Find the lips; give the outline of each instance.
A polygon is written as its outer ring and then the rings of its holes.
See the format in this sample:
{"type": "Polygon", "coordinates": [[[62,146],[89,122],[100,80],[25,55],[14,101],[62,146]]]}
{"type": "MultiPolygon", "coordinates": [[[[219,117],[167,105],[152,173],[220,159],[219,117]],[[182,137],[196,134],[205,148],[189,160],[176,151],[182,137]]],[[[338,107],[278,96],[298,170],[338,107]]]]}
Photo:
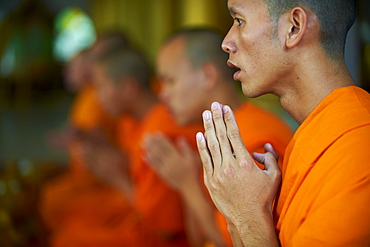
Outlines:
{"type": "Polygon", "coordinates": [[[228,59],[227,64],[228,66],[232,68],[236,68],[238,70],[234,73],[233,78],[235,81],[239,81],[241,70],[239,67],[229,60],[228,59]]]}
{"type": "Polygon", "coordinates": [[[239,69],[239,67],[237,67],[234,63],[229,60],[228,59],[227,64],[228,66],[232,68],[238,68],[239,69]]]}

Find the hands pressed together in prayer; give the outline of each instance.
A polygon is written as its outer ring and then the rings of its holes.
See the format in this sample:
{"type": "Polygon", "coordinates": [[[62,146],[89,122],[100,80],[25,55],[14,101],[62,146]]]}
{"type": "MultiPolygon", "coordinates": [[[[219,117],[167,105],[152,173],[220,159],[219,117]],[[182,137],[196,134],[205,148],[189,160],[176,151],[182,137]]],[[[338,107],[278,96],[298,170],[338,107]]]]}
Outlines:
{"type": "Polygon", "coordinates": [[[182,195],[186,208],[187,226],[189,237],[195,246],[201,246],[202,241],[204,241],[203,237],[217,246],[225,246],[221,236],[214,221],[214,207],[206,195],[200,178],[201,164],[199,154],[194,150],[191,147],[184,138],[180,138],[174,143],[161,133],[146,135],[144,147],[145,149],[145,156],[144,158],[147,162],[162,178],[165,181],[182,195]]]}
{"type": "MultiPolygon", "coordinates": [[[[250,155],[241,138],[234,114],[229,106],[224,106],[216,102],[211,105],[211,111],[207,110],[203,112],[203,118],[205,134],[200,133],[196,135],[199,154],[204,170],[204,181],[213,201],[218,209],[225,217],[229,226],[229,230],[235,246],[243,245],[252,246],[277,246],[278,243],[273,222],[272,209],[272,204],[281,181],[281,174],[278,164],[278,155],[270,144],[264,145],[265,153],[254,153],[250,155]],[[254,159],[265,166],[263,170],[258,167],[254,159]]],[[[194,152],[184,139],[178,139],[176,144],[160,133],[146,135],[144,147],[146,151],[144,158],[167,183],[190,198],[196,196],[193,185],[197,183],[200,165],[199,155],[194,152]]],[[[209,221],[210,217],[203,217],[203,225],[206,225],[205,221],[209,221]]],[[[201,208],[194,204],[194,212],[201,208]]],[[[214,236],[215,231],[209,234],[214,236]]],[[[199,215],[200,220],[203,215],[199,215]]]]}
{"type": "MultiPolygon", "coordinates": [[[[253,238],[257,234],[268,235],[267,237],[277,244],[272,217],[272,203],[275,197],[281,181],[281,173],[277,162],[278,156],[270,144],[265,145],[265,154],[254,153],[252,158],[242,141],[236,121],[235,117],[229,106],[224,106],[214,101],[211,107],[211,111],[207,110],[203,112],[203,119],[205,131],[205,136],[201,133],[197,133],[197,143],[204,169],[204,181],[216,206],[225,217],[229,224],[229,228],[235,226],[238,232],[239,237],[253,238]],[[253,158],[265,166],[263,170],[258,167],[253,158]]],[[[236,241],[251,244],[250,242],[239,239],[236,241]]],[[[231,233],[235,246],[237,244],[231,233]]]]}
{"type": "Polygon", "coordinates": [[[144,147],[146,151],[144,158],[151,167],[171,186],[175,189],[181,191],[185,190],[187,185],[194,182],[198,183],[200,167],[200,160],[199,156],[190,146],[188,142],[184,138],[180,137],[177,139],[175,144],[164,135],[161,133],[156,133],[154,134],[148,134],[145,136],[144,147]]]}

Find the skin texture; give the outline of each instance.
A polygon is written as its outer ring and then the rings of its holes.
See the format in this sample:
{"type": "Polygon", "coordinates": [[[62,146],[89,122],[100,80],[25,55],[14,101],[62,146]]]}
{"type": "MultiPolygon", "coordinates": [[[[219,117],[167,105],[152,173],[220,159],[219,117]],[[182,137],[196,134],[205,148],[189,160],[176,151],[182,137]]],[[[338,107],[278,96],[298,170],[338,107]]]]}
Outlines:
{"type": "Polygon", "coordinates": [[[234,5],[232,0],[228,2],[232,6],[230,11],[233,18],[237,18],[225,38],[222,48],[230,54],[229,62],[241,70],[234,79],[249,83],[242,83],[243,93],[249,97],[255,97],[267,92],[274,91],[277,86],[277,81],[275,76],[278,70],[283,75],[286,71],[285,61],[278,66],[274,61],[282,59],[281,52],[276,52],[281,44],[274,36],[274,28],[270,25],[268,12],[265,4],[261,1],[248,1],[253,3],[247,5],[237,3],[244,1],[237,1],[234,5]]]}
{"type": "MultiPolygon", "coordinates": [[[[269,246],[277,246],[277,240],[274,231],[271,208],[272,203],[278,188],[281,179],[280,170],[277,164],[277,159],[276,154],[271,145],[265,145],[266,154],[257,154],[253,156],[257,161],[265,165],[265,170],[259,169],[252,157],[246,149],[243,142],[240,137],[239,131],[233,114],[229,106],[223,106],[216,102],[212,103],[212,111],[205,111],[203,115],[204,125],[207,137],[207,145],[204,136],[200,133],[197,134],[198,146],[204,168],[205,183],[208,189],[212,192],[211,196],[217,207],[224,216],[232,216],[225,219],[237,226],[243,226],[243,228],[248,229],[247,236],[253,236],[258,233],[264,236],[269,236],[268,242],[259,242],[265,245],[269,242],[274,242],[269,246]],[[258,227],[253,227],[255,221],[260,221],[264,224],[258,227]],[[237,198],[243,198],[243,200],[234,200],[237,198]],[[246,215],[249,220],[243,220],[246,215]],[[239,180],[245,180],[240,184],[239,180]],[[244,205],[247,201],[248,206],[244,205]],[[254,215],[251,217],[247,215],[254,215]]],[[[234,245],[238,245],[238,241],[233,239],[234,245]]]]}
{"type": "MultiPolygon", "coordinates": [[[[222,53],[216,58],[224,60],[224,63],[216,63],[221,60],[212,60],[206,61],[198,67],[193,66],[186,52],[190,50],[186,44],[186,39],[180,35],[164,44],[158,53],[157,64],[157,72],[163,83],[162,86],[161,99],[171,108],[171,112],[179,124],[202,124],[202,118],[199,117],[204,109],[215,100],[225,103],[237,109],[239,115],[250,114],[250,119],[242,120],[243,128],[243,134],[248,146],[254,151],[263,151],[264,144],[269,140],[273,141],[279,148],[279,152],[283,153],[291,137],[291,133],[289,129],[279,118],[249,102],[240,103],[234,83],[231,77],[231,71],[226,70],[226,56],[222,53]],[[279,136],[272,134],[276,132],[283,133],[279,136]],[[266,125],[265,121],[271,123],[266,125]]],[[[205,242],[210,242],[217,246],[231,245],[230,237],[225,228],[222,217],[210,202],[209,195],[205,192],[206,188],[202,180],[201,163],[199,156],[182,138],[171,141],[159,132],[145,136],[144,148],[146,152],[144,157],[148,164],[173,188],[180,192],[186,208],[188,208],[187,215],[189,219],[195,220],[195,226],[200,228],[191,237],[195,246],[203,246],[205,242]],[[218,217],[214,216],[215,212],[218,217]]],[[[208,46],[213,42],[221,44],[221,37],[218,42],[215,40],[204,42],[208,46]]],[[[214,49],[220,52],[218,44],[214,49]]],[[[203,40],[198,36],[198,42],[203,40]]],[[[194,227],[191,228],[193,234],[194,227]]]]}
{"type": "MultiPolygon", "coordinates": [[[[183,38],[178,38],[169,43],[164,45],[159,52],[157,60],[157,72],[162,82],[162,89],[160,93],[160,98],[169,108],[177,123],[184,126],[195,124],[201,127],[199,116],[204,108],[210,103],[210,94],[220,99],[230,102],[234,105],[239,105],[238,98],[235,91],[230,89],[233,84],[228,85],[224,82],[220,83],[221,77],[214,65],[207,63],[199,68],[194,68],[189,59],[185,54],[185,42],[183,38]],[[220,93],[222,90],[228,93],[220,93]]],[[[175,143],[171,142],[160,133],[155,134],[146,136],[144,147],[146,151],[145,158],[148,162],[163,179],[172,187],[179,191],[184,199],[185,207],[189,209],[187,215],[187,221],[189,225],[196,225],[188,228],[188,233],[194,246],[201,246],[204,241],[204,237],[218,246],[225,246],[217,228],[213,217],[214,211],[214,207],[207,197],[205,196],[203,186],[200,181],[200,161],[199,156],[195,151],[184,139],[177,139],[175,143]],[[205,237],[201,236],[200,232],[204,232],[205,237]],[[190,231],[189,229],[196,229],[196,231],[190,231]]]]}
{"type": "MultiPolygon", "coordinates": [[[[333,61],[326,54],[319,43],[319,25],[317,17],[309,8],[296,7],[288,11],[281,16],[277,26],[273,26],[268,17],[267,5],[262,0],[229,0],[228,5],[231,15],[234,19],[234,23],[225,38],[222,47],[225,52],[229,53],[229,60],[228,65],[239,68],[240,72],[235,73],[233,78],[241,81],[244,94],[251,97],[255,97],[268,93],[273,93],[279,96],[282,105],[293,117],[298,123],[302,123],[319,103],[334,90],[354,84],[345,66],[343,59],[333,61]]],[[[242,143],[235,120],[229,107],[214,103],[211,107],[211,111],[206,110],[203,114],[205,134],[197,133],[197,140],[198,146],[205,172],[205,182],[213,200],[228,222],[232,237],[235,245],[255,246],[275,246],[279,244],[274,228],[273,216],[271,208],[272,202],[275,197],[281,178],[273,150],[269,147],[264,148],[266,153],[252,156],[258,161],[265,165],[264,170],[258,170],[251,156],[242,143]],[[232,152],[236,154],[234,159],[232,152]]]]}
{"type": "Polygon", "coordinates": [[[184,54],[184,49],[185,41],[182,39],[176,39],[174,43],[161,49],[157,61],[157,68],[158,74],[163,86],[160,95],[161,100],[166,103],[179,124],[183,125],[194,122],[198,122],[199,116],[202,111],[200,107],[204,107],[203,109],[208,105],[204,99],[208,98],[204,95],[208,91],[204,89],[212,86],[210,80],[206,78],[207,74],[206,73],[205,68],[194,69],[189,60],[184,54]]]}

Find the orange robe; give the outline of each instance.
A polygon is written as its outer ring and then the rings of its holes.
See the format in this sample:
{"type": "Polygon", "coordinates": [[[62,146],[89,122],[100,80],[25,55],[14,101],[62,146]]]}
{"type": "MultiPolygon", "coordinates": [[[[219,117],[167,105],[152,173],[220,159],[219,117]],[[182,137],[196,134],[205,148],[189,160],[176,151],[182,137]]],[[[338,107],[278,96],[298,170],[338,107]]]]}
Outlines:
{"type": "MultiPolygon", "coordinates": [[[[101,129],[110,139],[114,139],[116,128],[117,119],[107,114],[102,108],[99,101],[96,89],[90,84],[88,84],[77,94],[70,112],[69,120],[71,125],[75,128],[81,131],[92,131],[96,129],[101,129]]],[[[86,172],[85,167],[80,157],[79,150],[79,142],[74,141],[69,148],[69,167],[72,171],[77,173],[82,172],[82,173],[86,172]]]]}
{"type": "MultiPolygon", "coordinates": [[[[149,231],[153,237],[150,241],[143,242],[141,246],[188,246],[187,240],[185,234],[183,208],[182,201],[179,194],[168,186],[142,159],[142,150],[140,149],[133,166],[133,177],[135,185],[135,194],[134,207],[142,217],[143,227],[149,231]]],[[[191,125],[184,127],[178,126],[164,105],[158,104],[147,116],[143,122],[142,133],[153,133],[159,131],[171,139],[174,140],[180,136],[185,137],[190,144],[196,149],[195,134],[202,129],[202,124],[191,125]]]]}
{"type": "MultiPolygon", "coordinates": [[[[79,197],[74,198],[73,204],[75,207],[73,212],[68,215],[70,219],[63,227],[55,231],[50,241],[50,245],[54,247],[64,247],[85,246],[89,247],[108,246],[135,246],[139,245],[135,241],[146,238],[139,224],[139,217],[128,201],[124,197],[122,193],[111,187],[107,186],[101,188],[104,184],[96,184],[90,186],[84,182],[86,189],[80,196],[84,204],[76,211],[76,205],[81,205],[79,197]],[[131,231],[127,234],[123,232],[131,231]]],[[[137,145],[137,136],[140,132],[140,123],[127,116],[123,116],[117,125],[117,142],[122,151],[127,154],[129,164],[137,145]]]]}
{"type": "Polygon", "coordinates": [[[145,133],[153,133],[159,131],[173,140],[180,136],[185,137],[196,149],[195,136],[196,132],[202,130],[202,125],[197,125],[182,127],[177,125],[163,104],[157,104],[151,109],[140,123],[136,124],[136,136],[130,139],[132,163],[132,175],[134,186],[134,192],[135,196],[133,205],[134,210],[127,214],[126,218],[122,218],[114,227],[92,227],[88,226],[81,234],[76,234],[73,226],[66,230],[62,233],[63,237],[55,239],[54,246],[56,247],[87,246],[91,247],[98,246],[133,246],[137,247],[156,246],[166,247],[175,246],[188,246],[187,239],[185,233],[184,219],[182,201],[179,194],[168,186],[142,159],[143,151],[141,147],[142,139],[145,133]]]}
{"type": "Polygon", "coordinates": [[[360,88],[352,86],[334,90],[319,104],[297,130],[287,149],[282,172],[283,179],[281,192],[278,201],[276,214],[278,235],[282,246],[370,246],[370,103],[370,95],[360,88]]]}
{"type": "MultiPolygon", "coordinates": [[[[279,163],[281,163],[284,158],[285,149],[292,137],[292,130],[284,121],[274,114],[250,102],[246,102],[241,106],[234,110],[234,113],[239,127],[240,133],[246,147],[250,153],[257,152],[264,153],[264,145],[267,143],[271,143],[275,150],[279,155],[279,163]]],[[[233,245],[227,228],[227,224],[222,214],[218,212],[216,214],[216,221],[225,241],[229,247],[233,245]]]]}
{"type": "MultiPolygon", "coordinates": [[[[41,192],[40,205],[40,211],[44,221],[53,234],[71,224],[75,225],[79,222],[89,225],[99,225],[104,224],[116,216],[118,212],[124,212],[127,207],[125,200],[120,192],[101,182],[85,170],[82,160],[78,141],[74,141],[69,148],[69,171],[45,184],[41,192]],[[100,201],[107,202],[101,206],[100,201]]],[[[84,131],[89,131],[99,127],[108,135],[112,137],[115,132],[117,120],[110,117],[103,111],[99,104],[95,87],[88,85],[77,95],[71,110],[70,117],[70,121],[75,128],[84,131]]]]}

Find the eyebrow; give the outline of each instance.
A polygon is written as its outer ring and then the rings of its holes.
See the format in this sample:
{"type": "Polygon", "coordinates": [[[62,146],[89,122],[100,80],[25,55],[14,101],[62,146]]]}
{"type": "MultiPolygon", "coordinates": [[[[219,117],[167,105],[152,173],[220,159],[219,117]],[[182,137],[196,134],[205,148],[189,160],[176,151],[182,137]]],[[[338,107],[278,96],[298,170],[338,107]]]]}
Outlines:
{"type": "Polygon", "coordinates": [[[236,14],[237,11],[235,7],[233,6],[232,6],[228,8],[229,10],[230,15],[232,15],[232,16],[236,14]]]}
{"type": "Polygon", "coordinates": [[[237,15],[239,13],[238,9],[239,11],[239,7],[231,6],[227,9],[229,9],[229,12],[231,16],[237,15]]]}

